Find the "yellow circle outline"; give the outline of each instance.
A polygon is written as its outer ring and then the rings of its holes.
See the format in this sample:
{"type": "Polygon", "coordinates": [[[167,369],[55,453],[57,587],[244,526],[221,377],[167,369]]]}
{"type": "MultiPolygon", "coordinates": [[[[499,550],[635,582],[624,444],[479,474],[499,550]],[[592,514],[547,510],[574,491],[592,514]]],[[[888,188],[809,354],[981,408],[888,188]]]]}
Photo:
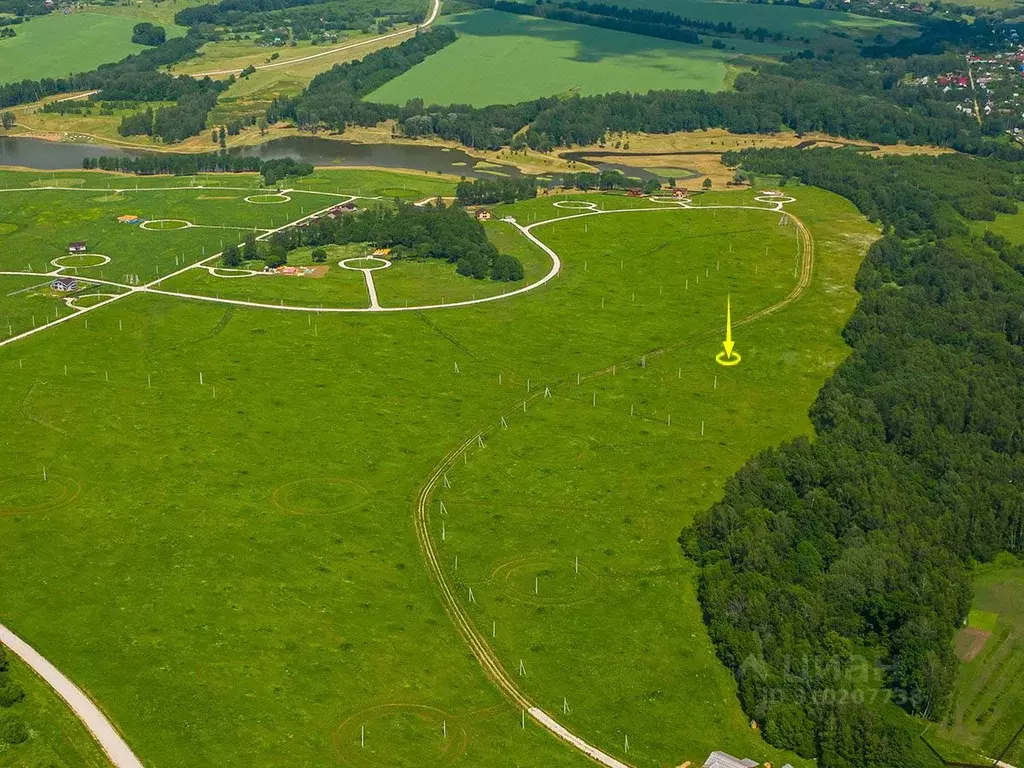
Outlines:
{"type": "Polygon", "coordinates": [[[716,355],[715,359],[720,365],[728,367],[738,365],[742,359],[738,352],[734,352],[731,357],[726,357],[724,349],[716,355]]]}

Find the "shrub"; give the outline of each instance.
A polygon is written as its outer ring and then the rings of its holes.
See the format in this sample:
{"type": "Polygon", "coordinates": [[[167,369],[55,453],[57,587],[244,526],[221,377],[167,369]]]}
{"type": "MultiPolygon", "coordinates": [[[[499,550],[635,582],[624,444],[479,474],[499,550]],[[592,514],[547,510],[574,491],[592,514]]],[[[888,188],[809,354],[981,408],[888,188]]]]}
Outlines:
{"type": "Polygon", "coordinates": [[[0,707],[8,708],[21,701],[24,697],[24,692],[19,686],[12,682],[0,682],[0,707]]]}
{"type": "Polygon", "coordinates": [[[23,720],[19,717],[15,715],[8,715],[0,720],[0,743],[13,745],[22,743],[28,739],[29,735],[28,729],[23,720]]]}

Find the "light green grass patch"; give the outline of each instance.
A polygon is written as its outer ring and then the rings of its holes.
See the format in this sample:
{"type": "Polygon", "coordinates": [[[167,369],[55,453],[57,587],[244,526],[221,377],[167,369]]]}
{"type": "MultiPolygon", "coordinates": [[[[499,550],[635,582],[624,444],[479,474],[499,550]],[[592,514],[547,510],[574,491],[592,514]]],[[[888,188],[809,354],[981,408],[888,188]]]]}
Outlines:
{"type": "Polygon", "coordinates": [[[517,102],[565,93],[594,94],[621,91],[645,92],[652,89],[686,88],[713,91],[723,90],[726,72],[725,61],[733,54],[713,50],[707,46],[690,45],[603,29],[487,10],[456,15],[445,21],[459,32],[461,39],[372,93],[368,98],[379,103],[404,104],[409,98],[421,98],[428,104],[468,103],[477,106],[517,102]]]}
{"type": "Polygon", "coordinates": [[[967,626],[974,629],[978,629],[986,631],[994,631],[999,617],[998,613],[976,609],[972,609],[969,613],[968,622],[967,626]]]}
{"type": "Polygon", "coordinates": [[[132,53],[137,53],[145,47],[131,42],[132,29],[137,21],[130,18],[90,12],[76,12],[71,14],[51,13],[15,27],[17,36],[0,42],[0,83],[47,77],[65,77],[70,73],[86,72],[104,63],[117,61],[132,53]]]}

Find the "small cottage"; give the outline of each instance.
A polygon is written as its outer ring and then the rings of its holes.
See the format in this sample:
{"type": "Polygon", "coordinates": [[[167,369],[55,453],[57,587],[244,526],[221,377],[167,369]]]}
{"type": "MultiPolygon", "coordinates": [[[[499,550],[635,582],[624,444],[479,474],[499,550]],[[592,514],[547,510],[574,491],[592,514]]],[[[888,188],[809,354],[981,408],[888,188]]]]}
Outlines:
{"type": "Polygon", "coordinates": [[[492,214],[489,210],[481,209],[476,212],[475,217],[477,221],[488,221],[492,219],[492,214]]]}
{"type": "Polygon", "coordinates": [[[87,251],[87,245],[85,241],[78,241],[69,243],[68,248],[68,252],[72,254],[83,253],[87,251]]]}
{"type": "Polygon", "coordinates": [[[70,277],[60,277],[51,282],[51,287],[54,291],[63,292],[73,292],[78,290],[78,285],[76,280],[70,277]]]}

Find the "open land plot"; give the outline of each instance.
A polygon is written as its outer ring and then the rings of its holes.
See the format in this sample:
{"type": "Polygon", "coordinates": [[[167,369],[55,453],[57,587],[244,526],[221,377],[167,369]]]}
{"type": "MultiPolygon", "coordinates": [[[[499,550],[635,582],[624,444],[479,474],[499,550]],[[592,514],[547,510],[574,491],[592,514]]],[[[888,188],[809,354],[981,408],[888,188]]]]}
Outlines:
{"type": "MultiPolygon", "coordinates": [[[[1024,669],[1024,563],[1003,555],[996,563],[979,566],[974,575],[974,601],[967,627],[961,629],[958,639],[958,650],[970,644],[969,653],[961,655],[964,662],[960,670],[954,705],[947,721],[937,734],[945,740],[972,747],[979,753],[990,758],[998,758],[1024,723],[1024,690],[1020,685],[1024,669]]],[[[1019,740],[1002,758],[1007,764],[1018,765],[1024,757],[1024,744],[1019,740]]]]}
{"type": "MultiPolygon", "coordinates": [[[[712,747],[803,767],[804,762],[766,747],[746,724],[731,677],[714,656],[696,602],[694,573],[674,543],[680,527],[720,495],[725,480],[751,453],[809,429],[806,410],[824,379],[847,353],[838,332],[854,306],[853,276],[876,231],[845,200],[802,186],[791,209],[815,235],[813,273],[798,299],[776,313],[736,328],[743,365],[727,370],[714,364],[727,296],[732,294],[736,321],[787,297],[799,283],[796,228],[774,211],[660,209],[561,220],[532,230],[560,254],[564,270],[550,284],[519,297],[455,310],[319,317],[316,330],[300,313],[240,308],[138,293],[75,321],[0,349],[0,413],[5,421],[4,478],[31,478],[45,464],[54,482],[81,485],[72,503],[41,505],[19,493],[21,509],[0,517],[2,599],[0,618],[100,701],[144,761],[166,765],[330,764],[583,766],[589,763],[535,726],[493,688],[458,639],[423,563],[413,518],[414,500],[442,457],[483,427],[487,438],[452,467],[443,495],[432,500],[428,531],[444,555],[445,577],[477,592],[468,609],[482,632],[496,623],[494,649],[509,672],[524,658],[523,690],[559,718],[597,746],[644,768],[703,758],[712,747]],[[533,579],[557,596],[552,604],[530,604],[533,579]],[[564,578],[577,553],[589,587],[564,578]],[[528,389],[553,392],[518,411],[528,389]],[[606,373],[575,387],[575,373],[606,373]],[[449,504],[442,534],[437,503],[449,504]]],[[[554,208],[551,198],[499,209],[524,221],[554,208]]],[[[701,204],[756,205],[749,193],[713,193],[701,204]]],[[[575,198],[607,207],[650,203],[594,194],[575,198]]],[[[23,487],[52,498],[42,484],[23,487]]]]}
{"type": "Polygon", "coordinates": [[[1017,244],[1024,243],[1024,209],[1015,214],[996,214],[995,221],[984,221],[970,222],[969,226],[978,234],[982,234],[987,231],[991,231],[996,234],[1006,238],[1010,241],[1017,244]]]}
{"type": "MultiPolygon", "coordinates": [[[[47,77],[66,77],[69,73],[88,71],[103,63],[118,61],[128,55],[142,50],[144,46],[131,42],[132,28],[138,21],[127,17],[88,12],[76,12],[68,15],[54,13],[34,19],[16,27],[17,36],[0,42],[0,83],[47,77]]],[[[180,28],[175,27],[167,29],[169,37],[184,32],[180,28]]]]}
{"type": "Polygon", "coordinates": [[[428,104],[468,103],[477,106],[517,102],[565,93],[593,94],[620,91],[645,92],[652,89],[686,88],[719,91],[725,87],[726,62],[733,54],[714,50],[709,46],[691,45],[603,29],[483,9],[445,19],[461,36],[459,40],[373,92],[368,99],[380,103],[404,104],[410,98],[421,98],[428,104]]]}
{"type": "Polygon", "coordinates": [[[714,23],[733,23],[737,29],[765,29],[772,33],[778,32],[797,41],[805,39],[815,43],[824,41],[832,45],[840,44],[835,33],[870,42],[879,34],[891,39],[915,35],[917,28],[912,24],[886,19],[806,7],[728,2],[716,2],[712,0],[687,0],[684,4],[674,0],[622,0],[621,6],[671,12],[687,18],[714,23]]]}

